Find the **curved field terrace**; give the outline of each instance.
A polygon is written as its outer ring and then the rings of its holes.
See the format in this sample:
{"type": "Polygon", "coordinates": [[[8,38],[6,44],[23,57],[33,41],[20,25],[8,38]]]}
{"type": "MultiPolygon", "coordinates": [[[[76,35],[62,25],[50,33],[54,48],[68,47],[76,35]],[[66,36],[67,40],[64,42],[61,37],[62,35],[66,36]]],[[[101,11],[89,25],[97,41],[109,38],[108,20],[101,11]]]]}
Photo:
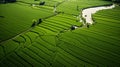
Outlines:
{"type": "Polygon", "coordinates": [[[119,0],[118,1],[115,5],[109,6],[109,5],[114,3],[112,1],[104,0],[1,0],[0,3],[0,67],[120,67],[120,14],[120,7],[119,0]],[[81,15],[83,15],[82,11],[93,8],[99,8],[100,6],[100,10],[92,9],[96,11],[94,12],[90,12],[85,12],[86,14],[84,16],[88,13],[90,13],[90,22],[85,18],[81,15]],[[101,6],[105,6],[105,5],[109,7],[105,7],[105,10],[101,10],[101,6]],[[110,8],[111,9],[106,9],[106,8],[110,8]]]}

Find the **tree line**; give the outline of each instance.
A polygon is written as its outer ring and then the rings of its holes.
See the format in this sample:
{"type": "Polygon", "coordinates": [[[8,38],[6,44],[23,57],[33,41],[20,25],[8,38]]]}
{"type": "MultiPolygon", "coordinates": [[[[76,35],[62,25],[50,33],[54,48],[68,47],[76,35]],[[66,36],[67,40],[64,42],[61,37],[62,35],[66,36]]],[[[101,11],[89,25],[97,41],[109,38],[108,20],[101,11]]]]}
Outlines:
{"type": "Polygon", "coordinates": [[[120,3],[120,0],[107,0],[105,1],[110,1],[118,3],[120,3]]]}
{"type": "Polygon", "coordinates": [[[0,0],[0,3],[5,3],[12,2],[16,2],[16,0],[0,0]]]}

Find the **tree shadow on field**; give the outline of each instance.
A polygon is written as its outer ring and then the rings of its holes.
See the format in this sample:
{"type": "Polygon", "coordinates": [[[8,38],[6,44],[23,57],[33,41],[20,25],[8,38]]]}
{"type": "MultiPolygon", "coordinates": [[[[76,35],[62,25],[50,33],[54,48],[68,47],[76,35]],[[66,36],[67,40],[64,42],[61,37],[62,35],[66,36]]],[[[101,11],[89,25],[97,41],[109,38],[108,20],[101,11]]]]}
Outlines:
{"type": "Polygon", "coordinates": [[[0,16],[0,18],[6,18],[4,16],[0,16]]]}

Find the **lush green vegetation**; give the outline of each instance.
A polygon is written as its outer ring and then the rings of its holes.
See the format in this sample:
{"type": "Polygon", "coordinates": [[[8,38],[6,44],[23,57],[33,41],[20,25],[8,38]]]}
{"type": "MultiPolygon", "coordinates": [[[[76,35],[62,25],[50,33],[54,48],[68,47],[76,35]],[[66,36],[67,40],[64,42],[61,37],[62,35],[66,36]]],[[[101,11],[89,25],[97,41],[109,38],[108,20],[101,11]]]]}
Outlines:
{"type": "Polygon", "coordinates": [[[73,14],[76,15],[81,14],[80,11],[84,8],[94,6],[98,6],[108,4],[110,4],[110,2],[99,0],[91,0],[93,1],[89,0],[68,0],[70,1],[66,2],[63,3],[57,7],[58,9],[58,11],[64,12],[69,14],[73,14]]]}
{"type": "MultiPolygon", "coordinates": [[[[120,35],[119,21],[120,23],[119,19],[120,19],[119,15],[120,7],[116,7],[115,9],[109,10],[104,10],[99,12],[94,15],[94,19],[96,23],[96,24],[92,26],[88,29],[78,29],[72,32],[68,32],[64,33],[61,37],[62,42],[64,42],[64,45],[62,45],[61,46],[64,50],[63,46],[65,47],[65,46],[67,47],[66,51],[70,52],[70,54],[72,54],[77,57],[83,59],[84,59],[88,62],[92,62],[90,64],[94,63],[94,65],[103,65],[110,67],[114,66],[119,67],[120,56],[119,54],[120,44],[119,46],[120,42],[120,41],[119,37],[120,39],[119,33],[120,35]],[[77,49],[79,51],[76,51],[77,49]],[[76,50],[74,50],[75,48],[76,50]],[[76,54],[77,52],[77,56],[76,54]],[[75,52],[72,52],[73,51],[75,52]]],[[[104,66],[100,66],[102,67],[104,66]]]]}
{"type": "Polygon", "coordinates": [[[53,15],[53,11],[49,9],[45,8],[47,9],[41,7],[39,8],[35,8],[29,5],[30,6],[24,5],[21,3],[14,3],[12,4],[0,4],[0,16],[3,16],[3,18],[0,17],[0,31],[1,31],[0,35],[3,35],[1,36],[0,36],[0,40],[4,40],[12,37],[19,34],[20,33],[24,31],[25,31],[30,28],[33,22],[31,22],[35,19],[38,20],[40,18],[44,18],[48,16],[53,15]]]}
{"type": "Polygon", "coordinates": [[[120,6],[117,6],[116,8],[108,10],[103,10],[93,15],[94,20],[96,23],[88,28],[84,26],[79,28],[75,30],[70,30],[70,27],[73,25],[81,26],[82,24],[81,22],[77,22],[77,21],[76,17],[79,15],[81,10],[87,7],[98,6],[100,5],[111,4],[111,2],[109,2],[101,0],[66,0],[67,1],[61,0],[54,0],[48,1],[50,0],[43,0],[45,1],[45,5],[39,6],[37,5],[41,2],[40,1],[28,0],[19,0],[17,3],[0,4],[0,67],[10,67],[8,66],[15,67],[67,67],[118,67],[120,66],[120,49],[120,38],[119,40],[120,28],[119,29],[120,24],[120,16],[119,18],[120,12],[120,6]],[[32,28],[31,25],[34,23],[32,22],[36,22],[41,18],[42,18],[42,22],[38,25],[35,24],[32,28]],[[53,7],[56,5],[57,12],[53,12],[53,7]],[[36,6],[32,6],[31,4],[37,4],[36,6]]]}

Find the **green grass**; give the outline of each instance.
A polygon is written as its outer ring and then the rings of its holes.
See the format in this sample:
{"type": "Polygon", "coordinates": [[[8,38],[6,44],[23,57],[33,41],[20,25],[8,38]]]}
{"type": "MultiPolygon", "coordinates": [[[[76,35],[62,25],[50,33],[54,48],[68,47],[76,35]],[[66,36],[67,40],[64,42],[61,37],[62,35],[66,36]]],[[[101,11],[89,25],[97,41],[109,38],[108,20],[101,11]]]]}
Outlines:
{"type": "MultiPolygon", "coordinates": [[[[119,18],[120,12],[120,8],[118,5],[116,8],[109,10],[104,10],[100,11],[93,15],[94,21],[96,22],[95,24],[90,26],[90,28],[81,27],[81,28],[71,31],[70,30],[71,25],[76,25],[80,26],[81,24],[80,22],[76,22],[76,18],[73,14],[78,15],[79,11],[76,10],[76,5],[79,4],[79,8],[80,10],[87,7],[93,6],[97,6],[101,5],[110,4],[110,2],[99,0],[95,0],[91,1],[87,0],[78,0],[74,1],[74,0],[62,2],[63,0],[58,1],[56,0],[51,0],[53,1],[46,0],[46,2],[51,5],[48,5],[36,7],[32,7],[28,4],[17,2],[18,3],[0,4],[0,15],[5,17],[3,18],[0,17],[0,41],[1,39],[0,48],[0,66],[2,67],[6,67],[10,66],[15,67],[24,67],[22,66],[29,67],[80,67],[119,67],[120,65],[120,52],[120,44],[120,35],[119,37],[120,31],[119,27],[120,25],[120,16],[119,18]],[[57,6],[57,11],[60,11],[65,12],[53,16],[53,11],[50,6],[53,6],[54,2],[58,2],[62,4],[57,6]],[[49,18],[44,19],[42,23],[34,27],[35,28],[31,28],[32,23],[33,18],[34,19],[44,18],[47,17],[49,18]],[[12,39],[12,37],[17,35],[25,30],[26,32],[23,33],[16,37],[12,39]],[[11,39],[3,42],[2,41],[7,39],[11,39]],[[29,29],[31,30],[27,31],[26,30],[30,28],[32,29],[29,29]]],[[[20,0],[29,3],[36,3],[32,0],[20,0]]]]}
{"type": "Polygon", "coordinates": [[[18,2],[20,2],[28,4],[38,4],[43,1],[45,1],[45,5],[44,3],[45,6],[54,7],[55,5],[56,3],[56,5],[59,4],[65,0],[58,0],[60,1],[56,0],[36,0],[38,1],[30,0],[18,0],[18,2]]]}
{"type": "Polygon", "coordinates": [[[87,61],[95,64],[96,65],[106,65],[106,66],[108,65],[115,66],[119,67],[120,56],[119,54],[120,44],[119,46],[120,42],[119,35],[120,34],[119,23],[120,22],[119,19],[120,19],[119,16],[120,13],[118,13],[120,8],[120,7],[117,7],[111,10],[107,10],[101,11],[94,15],[94,19],[96,23],[96,24],[92,26],[88,29],[79,29],[72,32],[66,32],[66,33],[62,35],[61,40],[66,43],[64,44],[62,44],[67,46],[68,49],[75,52],[70,52],[73,53],[74,53],[77,51],[80,51],[75,54],[78,54],[80,58],[81,55],[82,56],[87,58],[82,58],[87,61]],[[65,44],[70,44],[68,45],[65,44]],[[73,50],[75,49],[77,50],[75,50],[73,50]],[[71,46],[73,47],[70,47],[71,46]]]}
{"type": "Polygon", "coordinates": [[[76,15],[81,14],[80,11],[84,8],[92,6],[97,6],[102,5],[109,4],[111,3],[106,1],[100,0],[66,0],[66,1],[62,3],[62,4],[57,7],[58,11],[64,12],[69,14],[73,14],[76,15]],[[78,9],[77,11],[77,7],[78,5],[78,9]]]}
{"type": "Polygon", "coordinates": [[[0,37],[0,41],[8,39],[16,35],[17,35],[22,32],[25,31],[30,28],[33,22],[31,21],[34,19],[38,20],[40,18],[44,18],[53,14],[52,10],[41,8],[38,9],[28,6],[21,5],[17,3],[13,4],[7,4],[3,5],[5,4],[0,4],[0,16],[4,16],[4,18],[0,18],[0,31],[1,31],[0,35],[3,35],[1,36],[0,37]]]}

